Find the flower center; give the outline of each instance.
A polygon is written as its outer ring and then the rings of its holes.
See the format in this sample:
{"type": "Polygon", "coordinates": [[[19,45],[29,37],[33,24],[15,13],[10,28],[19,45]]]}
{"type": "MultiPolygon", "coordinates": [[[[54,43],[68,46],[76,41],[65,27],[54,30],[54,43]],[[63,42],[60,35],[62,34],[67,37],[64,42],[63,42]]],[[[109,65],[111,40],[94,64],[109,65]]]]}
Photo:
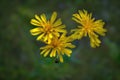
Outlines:
{"type": "Polygon", "coordinates": [[[92,22],[88,21],[85,25],[84,27],[86,31],[90,31],[92,28],[92,22]]]}
{"type": "Polygon", "coordinates": [[[60,41],[58,39],[54,39],[52,42],[52,46],[55,48],[60,46],[60,41]]]}
{"type": "Polygon", "coordinates": [[[51,30],[51,26],[50,25],[46,25],[45,27],[45,31],[48,32],[51,30]]]}
{"type": "Polygon", "coordinates": [[[50,23],[48,22],[47,22],[44,29],[46,33],[50,33],[52,28],[50,23]]]}
{"type": "Polygon", "coordinates": [[[59,45],[57,41],[55,41],[54,43],[53,41],[53,46],[56,47],[59,45]]]}

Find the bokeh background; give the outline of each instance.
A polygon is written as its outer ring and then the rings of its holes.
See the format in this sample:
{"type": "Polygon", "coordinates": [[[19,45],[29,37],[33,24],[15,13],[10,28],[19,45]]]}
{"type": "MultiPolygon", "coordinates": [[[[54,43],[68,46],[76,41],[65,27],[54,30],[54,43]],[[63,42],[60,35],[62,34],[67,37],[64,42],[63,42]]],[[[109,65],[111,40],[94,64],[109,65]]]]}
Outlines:
{"type": "Polygon", "coordinates": [[[7,0],[1,0],[0,3],[0,80],[120,80],[120,0],[11,0],[13,1],[7,0]],[[78,47],[74,48],[71,58],[64,56],[64,63],[55,63],[55,60],[48,57],[44,58],[39,54],[40,52],[39,48],[43,45],[41,42],[35,41],[36,37],[31,35],[29,31],[31,29],[35,27],[30,24],[30,20],[35,17],[34,16],[35,14],[39,14],[44,13],[49,17],[50,17],[53,11],[57,11],[60,18],[61,16],[63,23],[67,25],[67,30],[69,31],[74,28],[78,25],[74,22],[73,22],[71,18],[73,13],[75,13],[79,10],[82,10],[85,9],[88,11],[93,13],[93,17],[97,19],[103,19],[105,22],[105,28],[107,28],[107,33],[105,37],[100,37],[102,41],[102,43],[100,47],[94,49],[89,46],[89,40],[88,38],[84,38],[81,40],[72,42],[78,47]]]}

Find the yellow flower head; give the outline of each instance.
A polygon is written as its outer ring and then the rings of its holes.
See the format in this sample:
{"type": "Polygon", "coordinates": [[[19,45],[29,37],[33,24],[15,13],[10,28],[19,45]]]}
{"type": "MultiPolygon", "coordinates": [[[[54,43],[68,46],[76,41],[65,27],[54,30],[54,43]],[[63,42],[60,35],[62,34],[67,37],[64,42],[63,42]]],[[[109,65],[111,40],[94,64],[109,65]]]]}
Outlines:
{"type": "Polygon", "coordinates": [[[66,33],[66,30],[64,29],[65,27],[65,25],[62,25],[61,19],[57,19],[56,21],[57,15],[56,11],[55,13],[54,11],[51,17],[49,21],[48,19],[47,21],[46,16],[45,14],[40,15],[40,17],[37,15],[35,15],[35,19],[31,19],[31,24],[39,27],[30,30],[31,34],[34,35],[39,35],[37,38],[37,40],[42,40],[42,41],[50,43],[52,38],[56,36],[59,37],[60,35],[60,33],[66,33]]]}
{"type": "Polygon", "coordinates": [[[90,12],[90,14],[85,10],[81,11],[80,9],[78,12],[79,13],[73,14],[73,18],[72,19],[78,23],[80,24],[77,29],[73,29],[72,31],[74,32],[74,37],[78,39],[80,39],[84,36],[87,36],[88,35],[90,39],[90,43],[91,47],[96,48],[94,47],[100,46],[101,41],[99,39],[97,34],[102,35],[100,36],[105,36],[106,29],[103,28],[104,24],[105,23],[101,20],[94,20],[96,19],[92,18],[92,14],[90,12]]]}
{"type": "Polygon", "coordinates": [[[51,42],[51,43],[46,45],[46,46],[39,48],[42,50],[41,53],[42,55],[43,53],[45,58],[48,54],[50,57],[56,57],[60,59],[60,62],[63,62],[63,58],[62,55],[66,54],[69,58],[72,52],[73,51],[69,48],[73,48],[76,47],[72,44],[71,43],[69,40],[69,38],[64,35],[66,34],[62,34],[58,39],[58,37],[54,37],[51,42]]]}

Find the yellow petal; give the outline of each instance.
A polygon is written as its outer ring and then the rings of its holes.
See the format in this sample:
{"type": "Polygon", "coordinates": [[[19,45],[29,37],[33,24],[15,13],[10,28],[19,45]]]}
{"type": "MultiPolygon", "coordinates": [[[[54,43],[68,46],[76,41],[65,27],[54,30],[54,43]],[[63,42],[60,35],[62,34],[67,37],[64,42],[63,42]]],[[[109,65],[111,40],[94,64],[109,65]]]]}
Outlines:
{"type": "Polygon", "coordinates": [[[54,23],[55,20],[57,16],[57,14],[58,13],[54,12],[53,13],[50,20],[51,24],[54,23]]]}
{"type": "Polygon", "coordinates": [[[67,42],[66,47],[72,48],[76,48],[74,47],[76,46],[70,43],[68,43],[67,42]]]}
{"type": "Polygon", "coordinates": [[[50,57],[55,57],[56,55],[56,49],[53,49],[51,52],[50,57]]]}
{"type": "Polygon", "coordinates": [[[56,55],[56,49],[53,53],[54,58],[56,55]]]}
{"type": "Polygon", "coordinates": [[[45,58],[51,50],[52,49],[50,49],[46,51],[44,55],[45,58]]]}
{"type": "Polygon", "coordinates": [[[105,33],[107,30],[103,28],[95,28],[94,31],[100,35],[103,36],[105,36],[105,33]]]}
{"type": "Polygon", "coordinates": [[[45,42],[46,40],[49,45],[51,42],[52,37],[53,37],[51,33],[50,33],[47,35],[46,36],[45,42]]]}
{"type": "Polygon", "coordinates": [[[69,57],[70,57],[70,55],[72,52],[72,50],[66,48],[62,51],[69,57]]]}
{"type": "Polygon", "coordinates": [[[60,55],[61,49],[58,49],[56,50],[58,55],[60,55]]]}
{"type": "Polygon", "coordinates": [[[80,15],[78,14],[73,14],[73,18],[74,17],[79,20],[81,19],[80,15]]]}
{"type": "Polygon", "coordinates": [[[49,37],[50,39],[54,37],[53,36],[50,32],[49,34],[49,37]]]}
{"type": "Polygon", "coordinates": [[[48,36],[46,34],[44,37],[44,38],[45,43],[48,39],[48,36]]]}
{"type": "Polygon", "coordinates": [[[54,27],[58,26],[62,24],[61,19],[59,19],[53,24],[53,28],[54,27]]]}
{"type": "Polygon", "coordinates": [[[94,42],[90,42],[91,47],[94,48],[101,46],[100,45],[100,43],[94,42]]]}
{"type": "Polygon", "coordinates": [[[40,54],[46,53],[45,52],[49,49],[46,49],[42,50],[40,54]]]}
{"type": "Polygon", "coordinates": [[[101,41],[97,38],[94,40],[98,43],[101,43],[101,41]]]}
{"type": "Polygon", "coordinates": [[[55,31],[63,33],[67,33],[68,32],[64,29],[55,29],[55,31]]]}
{"type": "Polygon", "coordinates": [[[44,46],[39,49],[43,50],[41,49],[48,49],[52,47],[49,45],[46,46],[44,46]]]}
{"type": "Polygon", "coordinates": [[[57,32],[53,32],[52,34],[55,36],[59,37],[61,35],[57,32]]]}
{"type": "Polygon", "coordinates": [[[40,22],[34,19],[31,19],[30,23],[33,25],[37,26],[41,26],[40,22]]]}
{"type": "Polygon", "coordinates": [[[84,36],[88,34],[82,29],[78,29],[76,33],[75,31],[75,36],[74,37],[78,38],[76,39],[80,39],[84,36]]]}
{"type": "Polygon", "coordinates": [[[52,43],[51,42],[51,38],[48,38],[48,44],[52,43]]]}
{"type": "Polygon", "coordinates": [[[50,54],[50,57],[54,56],[53,55],[52,51],[50,54]]]}
{"type": "Polygon", "coordinates": [[[59,54],[60,62],[64,63],[63,62],[63,57],[60,55],[59,54]]]}
{"type": "Polygon", "coordinates": [[[39,16],[37,15],[35,15],[35,18],[41,23],[43,23],[39,16]]]}
{"type": "Polygon", "coordinates": [[[61,25],[57,28],[65,28],[67,26],[63,25],[61,25]]]}
{"type": "Polygon", "coordinates": [[[90,44],[92,48],[96,48],[96,47],[100,46],[101,41],[97,38],[99,37],[91,37],[90,40],[90,44]]]}
{"type": "Polygon", "coordinates": [[[42,28],[33,28],[35,29],[31,29],[30,31],[32,35],[37,35],[41,33],[42,33],[42,28]]]}
{"type": "Polygon", "coordinates": [[[72,16],[72,20],[76,21],[77,23],[81,23],[80,22],[77,18],[73,17],[72,16]]]}
{"type": "Polygon", "coordinates": [[[43,14],[42,13],[41,18],[44,23],[46,23],[46,18],[45,14],[43,14]]]}
{"type": "Polygon", "coordinates": [[[54,29],[63,29],[67,26],[63,25],[59,25],[61,26],[54,27],[54,29]]]}
{"type": "Polygon", "coordinates": [[[44,33],[41,34],[41,35],[37,37],[37,40],[41,40],[41,39],[44,35],[44,33]]]}

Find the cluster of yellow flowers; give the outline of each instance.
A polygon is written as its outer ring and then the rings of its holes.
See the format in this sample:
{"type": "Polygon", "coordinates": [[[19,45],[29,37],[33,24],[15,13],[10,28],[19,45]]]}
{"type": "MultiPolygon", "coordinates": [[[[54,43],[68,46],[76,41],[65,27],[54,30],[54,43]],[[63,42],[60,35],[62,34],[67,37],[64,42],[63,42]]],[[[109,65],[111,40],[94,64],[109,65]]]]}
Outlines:
{"type": "Polygon", "coordinates": [[[92,18],[92,14],[87,12],[86,10],[79,10],[78,13],[73,14],[73,15],[72,19],[78,23],[80,23],[79,24],[78,28],[74,29],[71,30],[71,34],[70,36],[66,36],[67,32],[65,28],[66,26],[62,24],[62,23],[61,19],[57,19],[57,12],[53,12],[53,13],[50,19],[48,20],[46,19],[46,15],[44,14],[39,15],[41,16],[35,15],[35,19],[31,19],[30,23],[33,25],[38,26],[35,28],[30,30],[31,34],[35,36],[38,35],[37,40],[40,41],[44,42],[47,45],[40,48],[41,52],[39,53],[41,54],[45,57],[49,55],[51,57],[55,57],[59,59],[61,63],[62,61],[63,63],[63,59],[62,55],[66,54],[69,58],[70,57],[72,52],[71,48],[76,48],[74,47],[76,46],[71,43],[73,40],[80,39],[85,36],[89,36],[90,40],[90,46],[94,48],[100,46],[101,41],[99,40],[98,35],[105,36],[106,29],[103,28],[104,24],[105,23],[101,20],[94,20],[96,19],[92,18]]]}

